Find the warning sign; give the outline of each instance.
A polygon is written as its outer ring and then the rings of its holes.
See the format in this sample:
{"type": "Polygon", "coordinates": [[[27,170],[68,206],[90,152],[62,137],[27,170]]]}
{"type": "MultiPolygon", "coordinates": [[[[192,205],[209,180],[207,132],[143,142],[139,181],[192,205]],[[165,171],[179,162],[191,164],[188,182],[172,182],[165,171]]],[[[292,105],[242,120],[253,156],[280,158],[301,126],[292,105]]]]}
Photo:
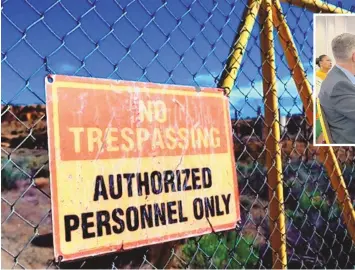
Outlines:
{"type": "Polygon", "coordinates": [[[128,249],[234,228],[240,217],[239,202],[228,101],[221,90],[204,88],[197,91],[194,87],[177,86],[60,76],[53,76],[46,79],[47,108],[54,242],[55,258],[61,257],[63,261],[128,249]]]}

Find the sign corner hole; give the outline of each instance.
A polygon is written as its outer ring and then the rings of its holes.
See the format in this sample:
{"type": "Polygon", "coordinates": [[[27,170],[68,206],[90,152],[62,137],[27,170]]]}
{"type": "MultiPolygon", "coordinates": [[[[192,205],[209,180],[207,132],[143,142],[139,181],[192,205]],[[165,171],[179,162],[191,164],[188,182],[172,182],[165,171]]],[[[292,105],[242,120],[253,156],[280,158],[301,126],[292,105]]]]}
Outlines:
{"type": "Polygon", "coordinates": [[[53,83],[54,81],[54,79],[52,75],[47,75],[47,80],[49,83],[53,83]]]}

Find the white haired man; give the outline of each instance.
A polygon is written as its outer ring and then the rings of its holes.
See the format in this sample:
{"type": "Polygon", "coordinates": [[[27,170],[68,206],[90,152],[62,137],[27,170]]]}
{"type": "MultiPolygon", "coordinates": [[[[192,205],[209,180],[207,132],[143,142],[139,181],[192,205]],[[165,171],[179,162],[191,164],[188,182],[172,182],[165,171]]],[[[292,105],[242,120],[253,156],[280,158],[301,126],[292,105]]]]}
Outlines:
{"type": "Polygon", "coordinates": [[[325,80],[323,81],[318,98],[329,126],[330,136],[333,144],[355,144],[355,35],[348,33],[344,33],[334,38],[331,43],[334,59],[335,57],[336,64],[329,72],[325,80]]]}

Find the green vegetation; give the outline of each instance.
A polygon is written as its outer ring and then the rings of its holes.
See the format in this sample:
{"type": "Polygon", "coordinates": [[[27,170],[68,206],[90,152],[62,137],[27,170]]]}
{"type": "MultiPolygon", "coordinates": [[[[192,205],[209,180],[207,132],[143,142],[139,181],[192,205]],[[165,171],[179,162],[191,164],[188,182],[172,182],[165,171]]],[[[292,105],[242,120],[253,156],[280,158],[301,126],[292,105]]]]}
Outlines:
{"type": "Polygon", "coordinates": [[[236,231],[224,232],[219,236],[214,233],[202,236],[198,242],[197,238],[193,239],[189,239],[183,248],[183,253],[185,257],[185,261],[189,263],[190,267],[195,268],[208,268],[215,267],[219,269],[222,268],[234,269],[239,268],[255,268],[259,260],[258,253],[258,248],[253,245],[254,240],[252,236],[248,235],[242,236],[238,236],[236,231]]]}
{"type": "MultiPolygon", "coordinates": [[[[334,253],[352,245],[343,241],[346,230],[341,221],[341,212],[334,197],[334,192],[331,187],[323,167],[313,161],[306,163],[295,161],[284,165],[283,175],[285,204],[287,219],[287,224],[291,224],[287,232],[288,243],[295,248],[298,258],[304,257],[315,261],[315,254],[306,249],[302,249],[299,245],[307,243],[311,250],[315,250],[325,258],[329,258],[329,246],[334,253]],[[315,229],[319,238],[315,237],[315,229]],[[333,243],[342,243],[337,246],[333,243]]],[[[266,247],[254,240],[254,232],[250,230],[256,230],[249,227],[248,230],[214,233],[187,240],[183,247],[183,260],[192,268],[226,268],[230,269],[247,268],[257,268],[262,256],[271,256],[264,252],[266,247]]],[[[268,188],[265,168],[258,162],[253,163],[237,163],[238,180],[239,190],[243,197],[241,210],[244,220],[246,215],[257,215],[252,217],[261,220],[253,202],[257,198],[264,201],[268,201],[268,188]]],[[[28,155],[24,154],[11,155],[12,160],[21,170],[16,167],[13,163],[8,161],[7,156],[3,156],[1,161],[2,167],[2,189],[10,189],[15,187],[15,181],[24,180],[30,178],[20,170],[24,171],[32,177],[41,167],[45,166],[36,177],[48,177],[49,173],[47,162],[49,158],[45,155],[28,155]]],[[[352,166],[344,165],[343,174],[351,195],[354,199],[355,183],[355,171],[352,166]]],[[[319,257],[319,266],[335,267],[331,263],[319,257]]],[[[267,220],[262,228],[268,235],[267,220]]],[[[343,267],[348,266],[347,261],[343,260],[343,267]]]]}
{"type": "Polygon", "coordinates": [[[48,157],[43,155],[37,157],[35,156],[30,156],[22,155],[18,156],[12,155],[12,161],[9,161],[6,156],[2,155],[1,160],[1,182],[2,190],[7,189],[13,189],[16,185],[16,181],[21,180],[25,180],[34,175],[38,172],[41,167],[41,175],[49,175],[48,166],[46,164],[48,160],[48,157]]]}

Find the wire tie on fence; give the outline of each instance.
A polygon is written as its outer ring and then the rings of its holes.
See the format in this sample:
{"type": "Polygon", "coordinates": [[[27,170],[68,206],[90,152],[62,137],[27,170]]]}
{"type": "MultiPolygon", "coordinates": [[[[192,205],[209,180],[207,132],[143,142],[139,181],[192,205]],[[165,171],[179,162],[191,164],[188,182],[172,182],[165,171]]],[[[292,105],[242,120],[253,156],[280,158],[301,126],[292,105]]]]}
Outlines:
{"type": "Polygon", "coordinates": [[[53,83],[54,81],[53,77],[51,76],[53,75],[49,75],[47,76],[47,80],[49,83],[53,83]]]}
{"type": "Polygon", "coordinates": [[[227,87],[223,88],[220,88],[217,90],[222,91],[223,91],[223,92],[226,97],[230,97],[229,96],[231,92],[231,90],[227,87]]]}
{"type": "Polygon", "coordinates": [[[62,262],[63,258],[63,256],[61,255],[59,256],[58,257],[58,265],[62,262]]]}
{"type": "Polygon", "coordinates": [[[235,230],[238,231],[240,231],[242,228],[242,221],[240,220],[238,221],[237,221],[235,230]]]}

